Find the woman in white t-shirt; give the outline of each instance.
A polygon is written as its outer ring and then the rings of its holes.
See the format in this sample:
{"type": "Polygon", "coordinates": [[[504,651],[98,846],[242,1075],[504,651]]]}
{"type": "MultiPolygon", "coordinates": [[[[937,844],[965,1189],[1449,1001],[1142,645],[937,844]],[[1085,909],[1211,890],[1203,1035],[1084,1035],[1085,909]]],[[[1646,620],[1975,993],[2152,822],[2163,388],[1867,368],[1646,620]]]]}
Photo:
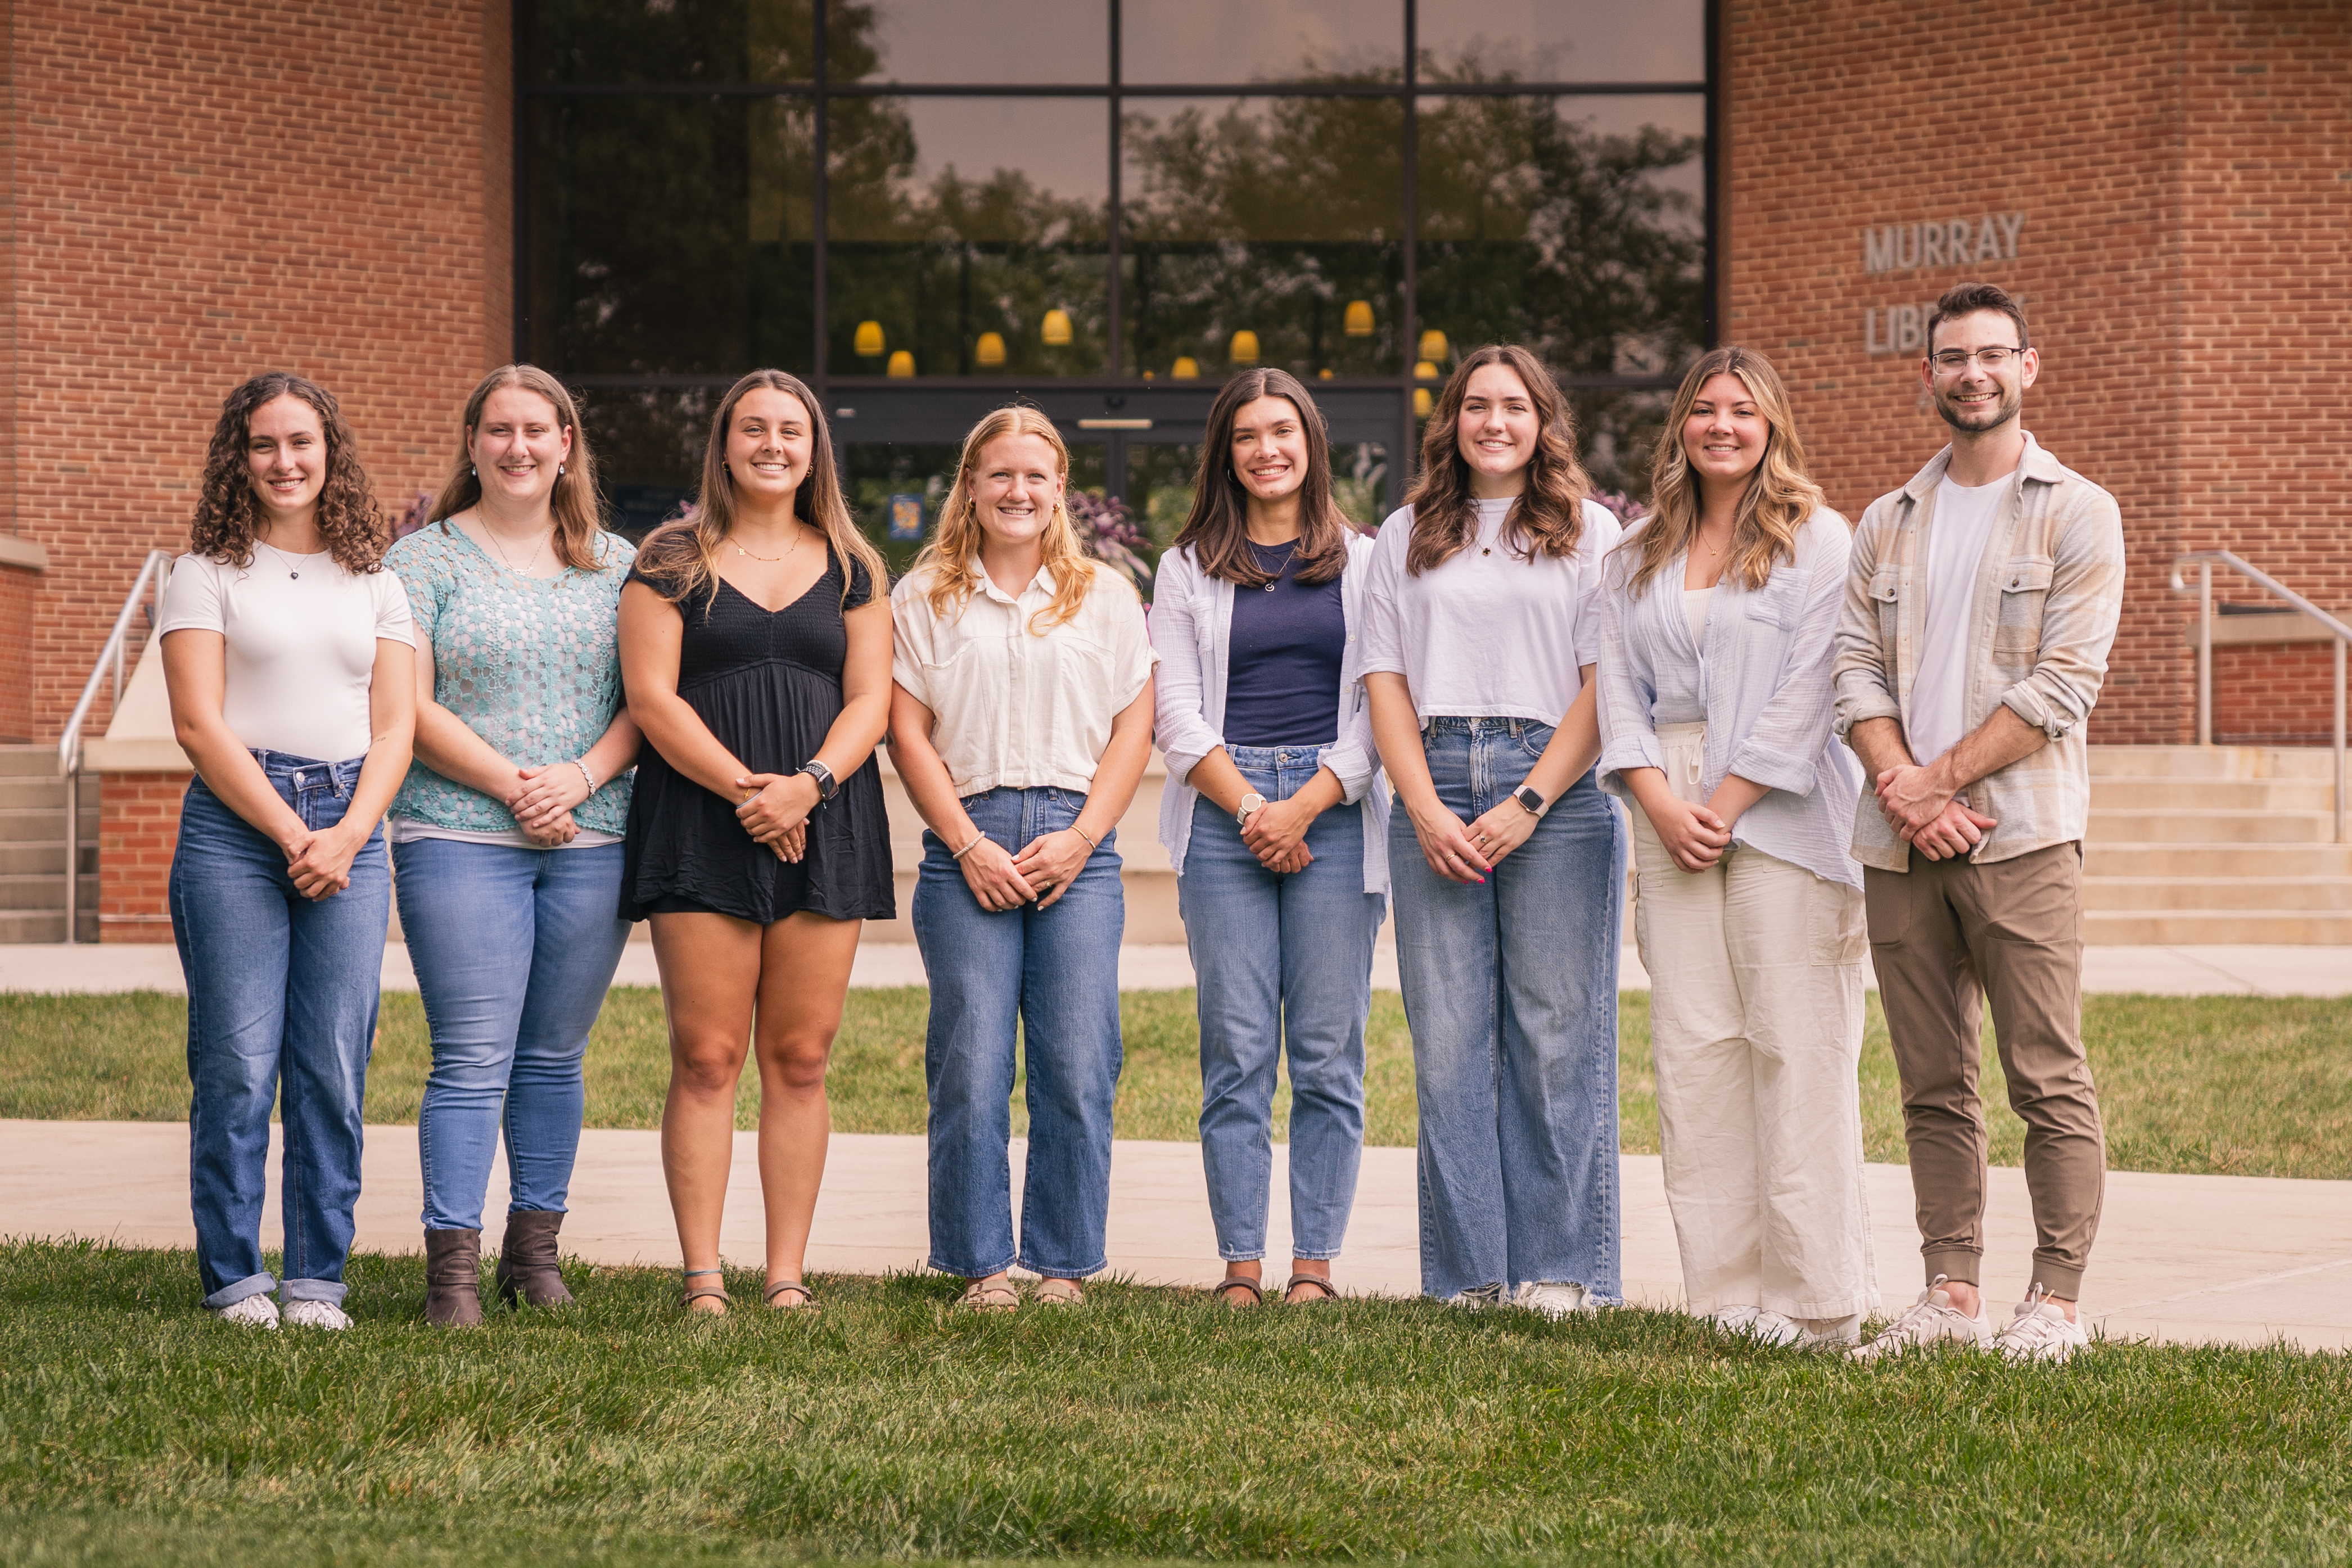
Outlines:
{"type": "Polygon", "coordinates": [[[1467,1308],[1515,1303],[1555,1316],[1620,1301],[1615,991],[1626,850],[1622,823],[1590,773],[1600,748],[1592,689],[1601,558],[1620,536],[1614,517],[1589,498],[1570,413],[1549,373],[1523,348],[1490,345],[1467,355],[1448,382],[1424,430],[1422,480],[1380,532],[1368,584],[1363,668],[1377,746],[1396,793],[1389,853],[1403,1000],[1414,1042],[1423,1292],[1467,1308]]]}
{"type": "Polygon", "coordinates": [[[188,987],[192,1201],[206,1305],[229,1322],[275,1329],[282,1319],[268,1292],[280,1289],[287,1324],[348,1328],[340,1306],[360,1184],[363,1083],[375,1023],[392,883],[380,822],[410,763],[415,695],[411,613],[398,580],[380,567],[390,536],[332,395],[299,376],[273,371],[244,383],[226,400],[212,437],[188,553],[178,559],[164,595],[160,640],[176,737],[195,768],[184,803],[169,888],[173,929],[188,987]],[[272,1107],[283,1089],[283,1286],[263,1268],[259,1233],[272,1107]]]}
{"type": "Polygon", "coordinates": [[[1122,1058],[1117,973],[1125,908],[1115,828],[1130,803],[1150,751],[1155,659],[1135,589],[1084,556],[1065,506],[1069,455],[1050,419],[1017,405],[992,413],[969,434],[936,537],[892,594],[895,637],[890,742],[893,763],[927,828],[912,917],[931,993],[927,1047],[930,1266],[970,1281],[961,1304],[985,1311],[1020,1305],[1006,1271],[1016,1263],[1040,1275],[1040,1303],[1078,1304],[1081,1280],[1105,1267],[1113,1099],[1122,1058]],[[1019,1235],[1013,1226],[1008,1155],[1017,1035],[1025,1056],[1028,1148],[1019,1235]]]}

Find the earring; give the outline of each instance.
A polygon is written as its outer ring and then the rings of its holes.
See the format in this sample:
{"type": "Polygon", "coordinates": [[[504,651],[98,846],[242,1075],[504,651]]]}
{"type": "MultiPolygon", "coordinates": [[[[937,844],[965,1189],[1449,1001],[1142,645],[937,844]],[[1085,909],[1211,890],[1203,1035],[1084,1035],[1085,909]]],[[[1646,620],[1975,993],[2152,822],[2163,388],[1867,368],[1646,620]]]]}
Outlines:
{"type": "Polygon", "coordinates": [[[478,478],[478,466],[469,465],[469,476],[478,478]]]}
{"type": "Polygon", "coordinates": [[[567,466],[560,462],[558,471],[559,477],[562,477],[567,471],[567,466]]]}

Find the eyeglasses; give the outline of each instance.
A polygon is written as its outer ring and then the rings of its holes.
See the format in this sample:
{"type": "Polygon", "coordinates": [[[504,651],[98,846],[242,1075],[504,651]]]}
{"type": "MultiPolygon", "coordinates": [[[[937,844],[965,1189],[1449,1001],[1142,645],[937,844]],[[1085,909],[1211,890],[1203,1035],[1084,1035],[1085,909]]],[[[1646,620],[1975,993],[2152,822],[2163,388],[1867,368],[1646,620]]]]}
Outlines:
{"type": "Polygon", "coordinates": [[[2027,350],[2022,347],[1990,346],[1975,351],[1949,350],[1929,355],[1930,361],[1940,371],[1950,373],[1963,371],[1972,359],[1987,371],[1999,371],[2013,359],[2027,350]]]}

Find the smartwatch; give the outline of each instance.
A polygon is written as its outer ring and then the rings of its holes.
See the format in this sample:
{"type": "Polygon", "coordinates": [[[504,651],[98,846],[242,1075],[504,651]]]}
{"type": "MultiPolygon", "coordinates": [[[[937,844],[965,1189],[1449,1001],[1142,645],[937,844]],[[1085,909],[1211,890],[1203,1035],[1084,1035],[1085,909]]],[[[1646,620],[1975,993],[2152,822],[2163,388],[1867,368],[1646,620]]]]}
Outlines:
{"type": "Polygon", "coordinates": [[[1245,829],[1252,814],[1268,803],[1260,793],[1253,791],[1243,797],[1234,814],[1237,824],[1245,829]]]}
{"type": "Polygon", "coordinates": [[[813,779],[819,791],[820,802],[830,801],[838,791],[838,781],[828,766],[820,759],[811,758],[799,771],[813,779]]]}
{"type": "Polygon", "coordinates": [[[1534,817],[1541,818],[1548,809],[1548,803],[1542,794],[1530,786],[1523,785],[1512,792],[1512,798],[1534,817]]]}

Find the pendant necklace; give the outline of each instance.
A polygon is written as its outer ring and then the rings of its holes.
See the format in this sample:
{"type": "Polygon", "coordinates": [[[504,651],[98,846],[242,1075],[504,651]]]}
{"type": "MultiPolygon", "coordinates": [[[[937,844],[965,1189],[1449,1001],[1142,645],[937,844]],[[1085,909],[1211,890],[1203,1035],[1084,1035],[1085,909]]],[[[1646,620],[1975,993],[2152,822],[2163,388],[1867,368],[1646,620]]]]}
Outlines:
{"type": "Polygon", "coordinates": [[[782,555],[775,557],[760,556],[745,549],[739,540],[731,540],[740,556],[758,561],[772,564],[787,559],[797,549],[804,530],[797,527],[792,543],[782,555]]]}
{"type": "Polygon", "coordinates": [[[531,556],[521,571],[516,569],[495,531],[485,518],[478,517],[484,534],[488,538],[509,573],[524,579],[529,570],[535,567],[552,530],[540,536],[531,556]]]}

